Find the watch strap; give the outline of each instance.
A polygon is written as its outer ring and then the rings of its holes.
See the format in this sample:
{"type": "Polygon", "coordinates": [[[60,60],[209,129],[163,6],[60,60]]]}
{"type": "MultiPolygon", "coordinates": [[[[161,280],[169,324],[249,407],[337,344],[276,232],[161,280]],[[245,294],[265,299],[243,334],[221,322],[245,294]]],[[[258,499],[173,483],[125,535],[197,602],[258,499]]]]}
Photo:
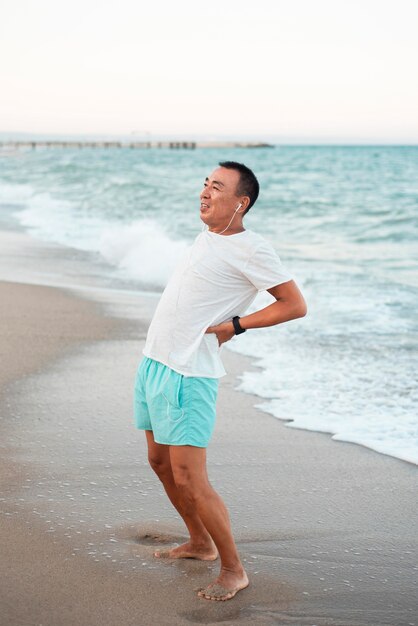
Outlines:
{"type": "Polygon", "coordinates": [[[240,316],[236,316],[232,318],[233,326],[234,326],[235,334],[238,335],[246,331],[246,329],[242,328],[239,321],[240,320],[240,316]]]}

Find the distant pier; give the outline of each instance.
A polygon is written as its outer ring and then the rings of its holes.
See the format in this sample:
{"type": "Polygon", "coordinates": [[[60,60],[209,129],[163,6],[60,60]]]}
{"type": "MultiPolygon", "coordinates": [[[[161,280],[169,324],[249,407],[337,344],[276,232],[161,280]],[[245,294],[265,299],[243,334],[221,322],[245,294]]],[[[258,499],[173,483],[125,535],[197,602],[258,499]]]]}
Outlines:
{"type": "Polygon", "coordinates": [[[271,144],[260,142],[241,142],[207,141],[141,141],[137,142],[115,141],[82,141],[36,140],[34,141],[4,141],[0,142],[0,148],[11,148],[15,149],[24,148],[34,149],[43,148],[75,148],[79,149],[88,148],[111,148],[150,149],[160,148],[177,149],[218,148],[269,148],[274,146],[271,144]]]}

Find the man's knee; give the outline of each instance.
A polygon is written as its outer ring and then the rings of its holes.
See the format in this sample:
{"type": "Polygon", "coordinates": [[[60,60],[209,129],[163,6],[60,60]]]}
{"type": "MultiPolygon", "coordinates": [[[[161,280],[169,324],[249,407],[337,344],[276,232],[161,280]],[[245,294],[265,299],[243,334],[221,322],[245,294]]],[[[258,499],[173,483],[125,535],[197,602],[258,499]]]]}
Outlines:
{"type": "Polygon", "coordinates": [[[149,454],[148,459],[149,464],[153,470],[161,480],[167,476],[170,476],[172,473],[169,457],[162,457],[161,455],[149,454]]]}
{"type": "Polygon", "coordinates": [[[204,475],[200,475],[195,470],[191,470],[187,465],[177,465],[172,467],[173,475],[176,486],[178,489],[188,500],[197,501],[201,498],[207,497],[206,496],[207,489],[209,485],[204,475]]]}

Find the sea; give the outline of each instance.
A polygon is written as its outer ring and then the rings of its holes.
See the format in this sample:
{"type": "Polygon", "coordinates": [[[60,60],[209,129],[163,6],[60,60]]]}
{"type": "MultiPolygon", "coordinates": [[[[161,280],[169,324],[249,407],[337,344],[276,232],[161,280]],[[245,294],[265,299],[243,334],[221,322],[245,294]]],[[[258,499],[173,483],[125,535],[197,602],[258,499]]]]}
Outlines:
{"type": "MultiPolygon", "coordinates": [[[[231,340],[224,348],[250,356],[254,367],[240,375],[237,388],[258,397],[257,407],[283,421],[287,427],[329,433],[333,440],[354,443],[418,465],[418,146],[327,146],[275,145],[269,148],[215,148],[175,149],[86,148],[4,149],[0,152],[0,211],[3,225],[24,230],[33,238],[77,251],[88,269],[118,289],[149,293],[162,292],[177,259],[200,232],[199,195],[205,178],[223,159],[243,162],[256,172],[261,188],[259,200],[244,218],[245,227],[260,233],[274,246],[284,266],[292,273],[308,304],[307,316],[265,329],[252,330],[231,340]]],[[[262,308],[273,300],[268,293],[260,293],[247,312],[262,308]]]]}

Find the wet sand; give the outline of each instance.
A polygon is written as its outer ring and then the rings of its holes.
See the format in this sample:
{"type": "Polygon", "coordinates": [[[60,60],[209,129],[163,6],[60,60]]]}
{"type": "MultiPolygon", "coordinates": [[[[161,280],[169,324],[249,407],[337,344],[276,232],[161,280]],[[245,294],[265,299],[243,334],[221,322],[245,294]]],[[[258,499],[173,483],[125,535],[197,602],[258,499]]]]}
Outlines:
{"type": "Polygon", "coordinates": [[[224,349],[224,360],[228,374],[221,382],[216,431],[208,450],[208,475],[229,508],[236,540],[250,579],[251,586],[226,603],[217,603],[198,598],[193,590],[215,578],[220,564],[187,560],[161,562],[151,557],[154,547],[184,541],[186,530],[147,463],[144,435],[132,425],[132,387],[152,307],[138,296],[137,319],[126,321],[110,316],[105,307],[75,296],[70,290],[0,281],[1,473],[0,518],[1,624],[86,625],[246,624],[347,625],[418,625],[416,466],[355,445],[331,440],[329,435],[288,428],[285,423],[254,408],[257,398],[234,390],[238,375],[252,366],[250,360],[224,349]]]}

